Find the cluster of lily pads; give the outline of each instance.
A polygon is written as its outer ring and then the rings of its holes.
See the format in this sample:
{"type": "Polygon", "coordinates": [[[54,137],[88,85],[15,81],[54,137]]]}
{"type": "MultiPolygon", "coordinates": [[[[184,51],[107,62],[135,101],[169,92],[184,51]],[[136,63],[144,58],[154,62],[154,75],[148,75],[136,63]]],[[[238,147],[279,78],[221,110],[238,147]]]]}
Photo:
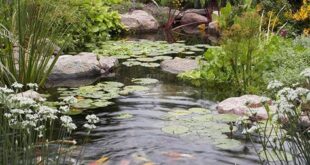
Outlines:
{"type": "Polygon", "coordinates": [[[166,133],[183,137],[187,137],[193,139],[197,139],[207,141],[213,144],[218,148],[224,150],[236,150],[244,148],[242,144],[239,140],[230,139],[225,133],[231,133],[237,129],[228,123],[236,121],[239,117],[239,116],[232,114],[212,114],[210,110],[203,108],[196,108],[184,109],[178,108],[174,109],[162,117],[167,120],[166,125],[161,130],[166,133]]]}
{"type": "Polygon", "coordinates": [[[109,41],[102,43],[101,48],[93,51],[99,55],[110,56],[115,57],[119,59],[128,59],[124,62],[122,64],[130,67],[133,66],[156,67],[160,67],[159,62],[163,60],[171,59],[173,58],[169,55],[176,54],[193,55],[197,52],[202,52],[210,46],[204,44],[192,45],[187,45],[182,41],[175,43],[170,44],[165,41],[153,41],[145,40],[131,41],[127,41],[121,40],[123,41],[109,41]]]}
{"type": "MultiPolygon", "coordinates": [[[[59,94],[59,101],[69,96],[73,96],[77,98],[77,103],[71,105],[71,109],[68,113],[68,115],[74,115],[82,113],[84,109],[85,110],[101,108],[114,104],[111,100],[118,97],[122,95],[127,95],[134,92],[146,91],[150,88],[144,85],[148,85],[158,83],[158,80],[149,78],[133,78],[132,81],[133,85],[126,86],[122,83],[119,82],[107,81],[94,85],[84,86],[77,88],[58,88],[57,90],[59,94]]],[[[60,102],[45,102],[49,106],[59,106],[60,102]]]]}

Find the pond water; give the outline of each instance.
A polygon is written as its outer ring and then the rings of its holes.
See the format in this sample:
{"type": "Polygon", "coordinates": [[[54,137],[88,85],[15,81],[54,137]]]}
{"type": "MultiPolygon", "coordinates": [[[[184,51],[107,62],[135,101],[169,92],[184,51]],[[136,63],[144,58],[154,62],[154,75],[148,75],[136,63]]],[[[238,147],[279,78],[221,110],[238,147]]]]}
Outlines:
{"type": "MultiPolygon", "coordinates": [[[[143,77],[159,79],[159,83],[149,86],[150,91],[136,93],[115,99],[116,104],[108,107],[92,111],[102,120],[96,129],[90,135],[91,140],[86,145],[84,157],[85,161],[90,161],[98,159],[104,156],[109,157],[109,164],[126,164],[127,161],[131,164],[143,164],[147,163],[177,165],[181,164],[196,165],[204,165],[213,163],[217,164],[257,164],[257,158],[255,153],[242,151],[234,152],[225,151],[218,149],[207,139],[196,137],[195,138],[168,134],[161,130],[168,122],[162,117],[174,108],[182,108],[186,109],[194,107],[201,107],[211,109],[215,103],[204,97],[203,90],[192,87],[179,81],[175,75],[163,72],[159,69],[152,69],[141,67],[127,67],[121,66],[116,72],[116,76],[107,80],[119,81],[125,84],[130,84],[130,79],[143,77]],[[126,118],[118,118],[119,115],[124,113],[132,114],[132,117],[126,118]]],[[[87,133],[79,130],[75,135],[79,138],[87,133]]],[[[251,144],[246,145],[251,146],[251,144]]]]}
{"type": "MultiPolygon", "coordinates": [[[[96,82],[113,81],[121,82],[126,85],[132,85],[131,79],[136,78],[151,78],[159,80],[157,84],[145,85],[150,89],[147,91],[135,92],[125,96],[121,96],[112,100],[116,104],[93,110],[89,110],[82,114],[74,117],[80,125],[84,122],[84,118],[85,114],[96,114],[101,120],[96,129],[91,133],[87,142],[83,145],[84,149],[83,159],[85,164],[104,157],[109,158],[106,165],[153,165],[161,164],[178,165],[183,164],[187,165],[228,164],[258,164],[258,159],[256,154],[252,148],[252,144],[239,141],[231,141],[238,146],[230,143],[226,146],[220,146],[216,139],[230,139],[222,132],[229,132],[229,125],[224,122],[215,121],[212,117],[217,115],[214,106],[218,97],[211,97],[219,95],[218,90],[211,88],[198,88],[179,80],[175,75],[161,71],[161,68],[151,68],[140,66],[127,67],[121,64],[115,71],[115,76],[108,78],[104,78],[96,82]],[[194,107],[199,108],[204,108],[188,113],[189,109],[194,107]]],[[[79,130],[74,133],[74,138],[79,140],[85,138],[86,134],[85,130],[79,130]]]]}

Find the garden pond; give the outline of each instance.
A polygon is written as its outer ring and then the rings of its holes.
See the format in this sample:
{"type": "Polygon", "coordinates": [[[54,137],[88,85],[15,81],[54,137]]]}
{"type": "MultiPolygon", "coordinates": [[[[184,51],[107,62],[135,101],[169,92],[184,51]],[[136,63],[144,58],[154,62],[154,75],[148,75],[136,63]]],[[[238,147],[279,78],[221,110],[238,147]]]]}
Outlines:
{"type": "MultiPolygon", "coordinates": [[[[203,44],[188,46],[183,41],[173,44],[182,46],[172,52],[164,52],[164,54],[157,55],[158,51],[143,52],[143,58],[138,54],[128,55],[129,50],[118,55],[120,63],[113,77],[103,78],[92,85],[77,87],[61,87],[49,89],[52,100],[58,99],[75,94],[79,101],[73,107],[69,114],[73,116],[78,125],[82,125],[86,114],[96,114],[101,120],[96,129],[92,131],[84,146],[83,162],[87,164],[95,161],[111,165],[125,165],[130,164],[145,165],[166,164],[173,165],[186,164],[190,165],[223,164],[258,164],[258,158],[251,144],[243,141],[229,138],[232,131],[237,130],[229,123],[238,119],[236,115],[218,114],[214,108],[222,89],[195,87],[178,79],[176,75],[165,72],[160,69],[158,61],[178,56],[193,58],[202,55],[207,46],[203,44]],[[159,58],[154,61],[152,56],[159,58]],[[188,49],[195,53],[189,53],[188,49]]],[[[80,129],[72,135],[80,144],[87,135],[87,131],[80,129]]],[[[165,43],[161,41],[149,41],[144,40],[132,42],[137,50],[140,42],[150,44],[165,43]]],[[[125,41],[116,41],[108,43],[110,48],[121,43],[130,47],[125,41]]],[[[57,106],[56,102],[49,102],[49,106],[57,106]]]]}

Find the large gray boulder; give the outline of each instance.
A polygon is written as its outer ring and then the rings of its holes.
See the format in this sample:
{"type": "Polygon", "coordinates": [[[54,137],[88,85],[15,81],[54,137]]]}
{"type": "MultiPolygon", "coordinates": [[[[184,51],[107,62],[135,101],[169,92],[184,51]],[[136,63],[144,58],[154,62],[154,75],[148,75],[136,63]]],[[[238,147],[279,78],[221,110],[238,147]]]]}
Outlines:
{"type": "Polygon", "coordinates": [[[177,74],[188,71],[200,68],[197,60],[189,59],[180,58],[176,57],[176,58],[169,60],[165,60],[161,62],[161,69],[167,72],[174,73],[172,74],[177,74]]]}
{"type": "Polygon", "coordinates": [[[90,53],[84,52],[73,56],[71,55],[66,55],[60,56],[53,69],[48,79],[51,80],[73,79],[81,78],[98,76],[99,75],[108,73],[114,66],[118,64],[118,60],[116,58],[110,57],[97,57],[94,53],[90,53]]]}
{"type": "Polygon", "coordinates": [[[159,27],[159,24],[157,20],[150,14],[145,11],[141,10],[134,10],[134,11],[127,13],[121,15],[121,21],[130,33],[131,32],[150,32],[157,31],[159,27]]]}
{"type": "Polygon", "coordinates": [[[182,25],[189,25],[182,28],[186,33],[191,34],[196,34],[200,33],[198,26],[201,24],[207,24],[209,22],[208,18],[199,14],[195,13],[185,13],[180,22],[181,22],[182,25]]]}
{"type": "Polygon", "coordinates": [[[266,110],[261,102],[264,100],[268,100],[267,103],[269,104],[272,111],[275,111],[276,107],[272,105],[272,101],[271,100],[264,97],[259,96],[255,95],[244,95],[240,97],[235,97],[229,98],[219,103],[216,108],[219,113],[223,113],[234,114],[242,116],[246,115],[249,116],[256,114],[257,119],[261,120],[263,119],[267,119],[268,115],[266,110]]]}

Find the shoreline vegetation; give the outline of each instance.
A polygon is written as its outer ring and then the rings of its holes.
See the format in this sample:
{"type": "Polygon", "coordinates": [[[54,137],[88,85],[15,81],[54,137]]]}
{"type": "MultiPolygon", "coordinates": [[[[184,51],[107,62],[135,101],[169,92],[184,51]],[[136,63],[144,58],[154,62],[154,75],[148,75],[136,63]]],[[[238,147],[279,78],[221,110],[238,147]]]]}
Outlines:
{"type": "MultiPolygon", "coordinates": [[[[79,75],[93,75],[107,78],[110,73],[118,73],[118,66],[129,68],[141,68],[154,71],[169,70],[177,76],[176,81],[184,82],[184,86],[204,88],[212,84],[212,88],[219,89],[217,94],[226,93],[236,102],[230,103],[228,98],[228,107],[222,108],[222,112],[234,112],[234,114],[226,114],[201,107],[178,107],[167,112],[164,119],[169,125],[160,128],[162,133],[177,138],[194,134],[207,137],[222,153],[240,145],[242,141],[253,143],[252,148],[248,147],[242,151],[250,149],[257,153],[260,164],[310,164],[310,147],[309,143],[310,115],[310,4],[309,0],[292,1],[288,0],[185,0],[74,0],[65,1],[59,0],[0,0],[0,164],[30,164],[76,164],[83,163],[84,146],[90,141],[93,131],[104,120],[104,116],[97,117],[92,110],[106,107],[117,106],[115,99],[128,97],[137,93],[151,93],[152,86],[161,85],[161,81],[148,76],[133,78],[125,77],[123,82],[105,81],[85,86],[71,87],[59,87],[51,97],[37,93],[37,90],[46,94],[46,82],[51,74],[56,72],[74,79],[79,75]],[[161,30],[166,41],[129,39],[131,35],[153,34],[161,30]],[[84,138],[77,141],[73,138],[76,129],[86,132],[84,138]],[[255,98],[252,103],[245,99],[238,102],[238,98],[255,98]],[[209,132],[214,130],[218,140],[209,132]],[[229,106],[239,106],[236,110],[229,106]],[[178,126],[173,124],[182,121],[178,126]],[[69,161],[74,158],[75,162],[69,161]]],[[[135,120],[135,115],[123,111],[115,119],[120,120],[135,120]]],[[[109,162],[109,157],[104,156],[90,164],[104,164],[109,162]]],[[[172,157],[193,159],[193,155],[172,153],[172,157]]],[[[148,163],[155,164],[148,159],[144,159],[148,163]]]]}

